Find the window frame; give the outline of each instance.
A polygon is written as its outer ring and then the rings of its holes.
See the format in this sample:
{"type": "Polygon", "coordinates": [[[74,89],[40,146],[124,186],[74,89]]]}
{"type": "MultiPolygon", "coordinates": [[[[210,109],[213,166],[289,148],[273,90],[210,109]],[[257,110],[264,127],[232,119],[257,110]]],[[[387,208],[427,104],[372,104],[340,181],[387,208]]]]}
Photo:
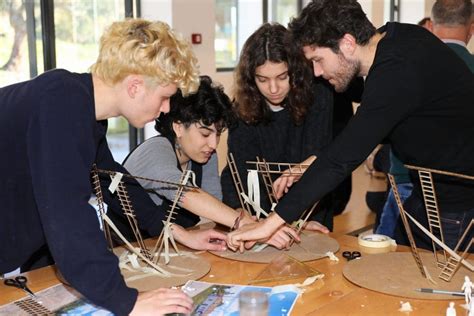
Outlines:
{"type": "MultiPolygon", "coordinates": [[[[262,24],[265,23],[269,22],[269,0],[261,0],[262,10],[262,24]]],[[[237,28],[236,32],[235,47],[239,48],[239,24],[238,20],[239,14],[239,7],[237,4],[236,8],[237,12],[236,13],[237,17],[236,28],[237,28]]],[[[220,73],[221,72],[231,72],[235,70],[235,67],[216,67],[216,72],[220,73]]],[[[303,5],[303,0],[297,0],[296,3],[296,14],[299,14],[301,12],[303,5]]],[[[237,52],[237,62],[238,60],[241,52],[237,52]]],[[[236,0],[237,2],[241,0],[236,0]]]]}

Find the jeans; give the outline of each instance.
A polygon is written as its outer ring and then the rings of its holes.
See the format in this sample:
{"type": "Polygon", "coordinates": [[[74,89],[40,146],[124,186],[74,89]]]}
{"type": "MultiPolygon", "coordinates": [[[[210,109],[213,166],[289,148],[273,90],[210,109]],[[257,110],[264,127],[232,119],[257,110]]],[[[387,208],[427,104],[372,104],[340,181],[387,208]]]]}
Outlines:
{"type": "MultiPolygon", "coordinates": [[[[381,213],[380,223],[377,228],[376,231],[377,234],[382,234],[394,238],[395,233],[395,229],[399,215],[399,209],[395,199],[394,194],[392,188],[390,188],[387,199],[383,208],[382,215],[381,213]]],[[[398,191],[402,204],[411,194],[413,187],[412,183],[403,183],[397,185],[398,191]]]]}
{"type": "MultiPolygon", "coordinates": [[[[462,235],[474,216],[474,209],[462,212],[440,214],[441,225],[443,229],[444,240],[447,246],[453,249],[455,248],[462,235]]],[[[464,251],[468,243],[474,236],[474,228],[471,228],[470,232],[465,236],[464,240],[459,249],[459,250],[464,251]]],[[[472,245],[468,252],[474,252],[472,245]]]]}
{"type": "MultiPolygon", "coordinates": [[[[445,243],[450,249],[454,250],[463,233],[474,217],[474,208],[470,208],[466,210],[450,210],[450,212],[446,212],[440,211],[440,219],[445,243]]],[[[428,224],[424,204],[421,198],[417,198],[412,195],[404,204],[405,210],[410,214],[421,224],[428,229],[428,224]]],[[[426,235],[408,219],[417,247],[432,250],[432,243],[430,238],[426,235]]],[[[398,244],[405,245],[410,245],[400,217],[399,219],[395,231],[395,238],[398,244]]],[[[474,236],[474,229],[472,228],[469,233],[464,239],[464,241],[459,250],[464,251],[468,243],[474,236]]],[[[474,247],[471,247],[467,252],[474,253],[474,247]]]]}

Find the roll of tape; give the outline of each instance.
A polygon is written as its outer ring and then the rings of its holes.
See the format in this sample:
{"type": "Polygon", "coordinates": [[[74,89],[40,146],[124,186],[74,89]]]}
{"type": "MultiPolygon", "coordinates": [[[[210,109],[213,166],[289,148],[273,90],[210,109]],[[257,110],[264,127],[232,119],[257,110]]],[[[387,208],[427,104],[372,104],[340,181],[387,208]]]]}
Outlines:
{"type": "Polygon", "coordinates": [[[373,253],[383,253],[392,251],[396,249],[396,243],[394,240],[387,236],[379,234],[369,234],[365,235],[360,235],[358,238],[358,243],[361,248],[364,252],[373,253]]]}

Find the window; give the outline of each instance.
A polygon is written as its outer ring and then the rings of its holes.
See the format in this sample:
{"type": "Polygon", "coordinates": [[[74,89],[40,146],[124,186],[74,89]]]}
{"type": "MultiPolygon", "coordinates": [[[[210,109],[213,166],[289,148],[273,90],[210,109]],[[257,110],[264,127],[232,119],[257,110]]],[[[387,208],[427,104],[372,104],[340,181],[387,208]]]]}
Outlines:
{"type": "Polygon", "coordinates": [[[237,61],[237,49],[236,45],[237,41],[237,0],[216,0],[216,15],[215,38],[216,66],[218,68],[225,68],[234,67],[237,61]]]}
{"type": "Polygon", "coordinates": [[[218,71],[225,71],[232,70],[238,62],[239,54],[247,38],[263,23],[269,21],[274,21],[286,26],[290,19],[297,14],[299,5],[301,1],[289,0],[216,0],[215,4],[216,16],[215,37],[216,67],[218,71]],[[268,11],[264,13],[266,7],[268,11]]]}
{"type": "Polygon", "coordinates": [[[37,75],[39,68],[42,73],[42,64],[38,65],[36,52],[42,52],[42,41],[35,38],[41,38],[41,24],[39,12],[39,0],[32,1],[10,0],[0,1],[0,87],[29,79],[37,75]]]}
{"type": "MultiPolygon", "coordinates": [[[[57,68],[63,68],[75,72],[87,72],[96,59],[98,54],[100,37],[107,26],[114,21],[124,20],[125,14],[125,9],[123,1],[112,0],[90,1],[64,0],[54,2],[54,21],[56,40],[56,62],[57,68]]],[[[122,117],[117,117],[108,119],[108,126],[107,139],[109,146],[116,161],[122,162],[129,151],[129,126],[127,120],[122,117]]]]}
{"type": "Polygon", "coordinates": [[[285,26],[287,26],[290,21],[292,17],[296,17],[298,13],[298,2],[293,0],[268,0],[268,20],[273,22],[277,22],[285,26]]]}

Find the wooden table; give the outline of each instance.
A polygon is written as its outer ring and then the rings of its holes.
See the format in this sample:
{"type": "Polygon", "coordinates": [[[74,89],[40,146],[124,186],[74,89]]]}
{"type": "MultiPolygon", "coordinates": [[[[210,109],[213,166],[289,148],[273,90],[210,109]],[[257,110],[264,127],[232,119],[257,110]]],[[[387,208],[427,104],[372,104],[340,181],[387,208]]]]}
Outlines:
{"type": "MultiPolygon", "coordinates": [[[[342,270],[347,261],[340,256],[343,250],[358,250],[357,238],[346,235],[341,235],[336,233],[331,235],[340,243],[340,251],[336,254],[341,260],[336,263],[326,258],[306,263],[325,274],[324,279],[316,281],[313,285],[307,287],[305,292],[298,300],[293,311],[292,315],[407,315],[445,315],[449,301],[420,300],[408,299],[382,294],[356,286],[344,278],[342,270]],[[414,311],[408,314],[399,312],[400,302],[408,300],[412,306],[414,311]]],[[[247,263],[229,260],[205,252],[200,255],[211,263],[211,271],[201,280],[209,282],[235,284],[246,284],[253,279],[265,268],[265,264],[247,263]]],[[[35,292],[53,286],[59,282],[55,275],[53,267],[46,267],[25,274],[29,281],[29,287],[35,292]]],[[[24,295],[22,291],[6,286],[0,283],[0,305],[22,298],[24,295]]],[[[466,311],[459,306],[464,301],[456,300],[457,315],[467,315],[466,311]]],[[[401,251],[407,251],[407,247],[399,247],[401,251]]]]}

